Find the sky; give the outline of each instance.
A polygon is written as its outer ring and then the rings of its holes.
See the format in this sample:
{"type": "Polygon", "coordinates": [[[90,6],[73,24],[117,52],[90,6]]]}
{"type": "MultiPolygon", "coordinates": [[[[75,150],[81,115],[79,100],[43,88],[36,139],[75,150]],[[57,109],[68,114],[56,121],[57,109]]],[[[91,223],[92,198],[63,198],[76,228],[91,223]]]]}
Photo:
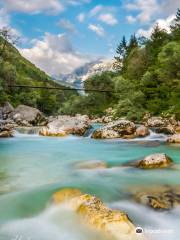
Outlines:
{"type": "Polygon", "coordinates": [[[141,35],[149,37],[155,24],[157,23],[168,31],[171,23],[180,4],[180,0],[0,0],[0,28],[7,27],[15,34],[21,38],[18,47],[21,54],[47,73],[52,76],[58,76],[69,73],[86,63],[93,61],[99,58],[107,58],[112,59],[115,54],[115,50],[123,35],[129,38],[131,34],[141,35]]]}

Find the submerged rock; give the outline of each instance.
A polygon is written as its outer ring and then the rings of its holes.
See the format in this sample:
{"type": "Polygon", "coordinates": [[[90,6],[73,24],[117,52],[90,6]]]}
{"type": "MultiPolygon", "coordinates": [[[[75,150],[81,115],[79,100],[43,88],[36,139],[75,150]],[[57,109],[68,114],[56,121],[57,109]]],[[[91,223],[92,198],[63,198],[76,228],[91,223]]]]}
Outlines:
{"type": "Polygon", "coordinates": [[[173,162],[171,158],[164,153],[155,153],[157,154],[153,154],[146,157],[142,160],[138,162],[137,166],[138,168],[147,169],[164,168],[169,167],[173,162]]]}
{"type": "Polygon", "coordinates": [[[58,118],[54,119],[52,119],[52,121],[48,123],[46,127],[44,127],[40,130],[39,134],[43,136],[58,136],[60,137],[65,136],[71,134],[82,136],[85,134],[86,130],[90,128],[91,127],[89,119],[87,116],[76,115],[75,117],[67,116],[58,116],[58,118]]]}
{"type": "Polygon", "coordinates": [[[57,204],[65,202],[70,200],[71,199],[82,195],[81,191],[78,189],[77,189],[66,188],[62,190],[55,193],[52,198],[53,202],[53,203],[57,204]]]}
{"type": "Polygon", "coordinates": [[[108,167],[106,163],[106,162],[98,160],[94,160],[92,161],[87,161],[79,162],[76,164],[76,168],[79,169],[106,169],[108,167]]]}
{"type": "Polygon", "coordinates": [[[152,148],[153,147],[157,147],[161,145],[161,142],[157,140],[153,141],[142,141],[138,142],[139,145],[143,145],[144,147],[148,147],[152,148]]]}
{"type": "Polygon", "coordinates": [[[137,202],[139,203],[147,206],[154,209],[155,210],[170,210],[174,208],[175,207],[180,205],[180,186],[171,187],[169,186],[153,186],[149,187],[145,186],[147,187],[140,187],[136,189],[134,186],[133,191],[133,199],[137,202]]]}
{"type": "Polygon", "coordinates": [[[96,130],[92,135],[92,138],[99,139],[105,139],[122,138],[133,138],[136,128],[134,123],[127,120],[117,120],[119,121],[115,121],[110,124],[107,125],[101,128],[96,130]]]}
{"type": "Polygon", "coordinates": [[[180,133],[176,133],[178,134],[175,134],[169,137],[167,141],[170,143],[180,143],[180,133]]]}
{"type": "Polygon", "coordinates": [[[127,214],[119,210],[112,210],[105,206],[101,200],[94,196],[88,195],[90,194],[85,194],[81,193],[79,189],[65,189],[58,192],[53,195],[53,202],[56,204],[64,203],[65,205],[82,217],[82,222],[97,230],[101,231],[111,237],[112,240],[126,240],[130,239],[133,240],[144,239],[143,234],[136,235],[136,228],[130,220],[127,214]]]}
{"type": "Polygon", "coordinates": [[[136,133],[135,133],[137,137],[145,137],[149,135],[150,135],[150,131],[149,130],[146,126],[142,125],[140,126],[136,129],[136,133]]]}
{"type": "Polygon", "coordinates": [[[46,118],[44,116],[38,109],[23,105],[19,105],[10,115],[11,117],[18,125],[23,126],[28,126],[26,127],[35,126],[41,126],[45,124],[46,122],[46,118]]]}
{"type": "MultiPolygon", "coordinates": [[[[43,127],[41,130],[40,128],[39,135],[44,136],[58,137],[62,137],[67,136],[67,134],[64,130],[60,129],[58,129],[54,126],[56,125],[48,124],[47,127],[43,127]]],[[[53,123],[54,124],[56,124],[55,120],[53,123]]]]}

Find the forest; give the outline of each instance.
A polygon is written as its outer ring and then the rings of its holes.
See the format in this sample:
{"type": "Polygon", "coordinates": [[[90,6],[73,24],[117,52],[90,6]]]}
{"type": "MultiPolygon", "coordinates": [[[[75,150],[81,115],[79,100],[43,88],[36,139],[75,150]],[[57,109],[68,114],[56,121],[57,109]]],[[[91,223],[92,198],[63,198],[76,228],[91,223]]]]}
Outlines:
{"type": "Polygon", "coordinates": [[[88,92],[84,95],[80,95],[75,91],[61,91],[31,90],[11,89],[6,85],[21,84],[26,84],[38,86],[54,86],[59,85],[47,75],[21,56],[17,50],[8,42],[4,48],[4,38],[0,37],[0,66],[0,102],[9,101],[14,105],[25,104],[36,107],[48,114],[60,114],[58,113],[73,115],[77,113],[86,114],[93,117],[105,115],[107,109],[111,108],[113,117],[125,117],[132,120],[140,120],[146,112],[155,115],[175,116],[178,119],[180,119],[180,27],[180,9],[179,9],[174,20],[171,25],[169,32],[160,28],[157,24],[154,28],[149,38],[140,37],[138,38],[134,33],[128,41],[124,36],[117,47],[114,65],[114,72],[106,72],[92,77],[87,80],[84,85],[85,90],[92,89],[106,90],[109,92],[88,92]]]}
{"type": "Polygon", "coordinates": [[[117,71],[113,72],[104,72],[103,74],[94,76],[85,82],[85,89],[103,89],[110,90],[113,92],[103,93],[89,93],[85,96],[74,97],[73,101],[69,101],[64,104],[64,109],[72,114],[81,109],[81,112],[85,114],[101,115],[105,114],[106,109],[111,107],[114,117],[127,117],[128,119],[137,120],[141,119],[145,113],[149,113],[153,115],[174,115],[180,120],[180,10],[178,10],[176,17],[171,26],[171,31],[168,32],[157,25],[155,26],[149,39],[142,37],[138,38],[133,34],[128,42],[124,36],[116,51],[114,68],[117,71]]]}

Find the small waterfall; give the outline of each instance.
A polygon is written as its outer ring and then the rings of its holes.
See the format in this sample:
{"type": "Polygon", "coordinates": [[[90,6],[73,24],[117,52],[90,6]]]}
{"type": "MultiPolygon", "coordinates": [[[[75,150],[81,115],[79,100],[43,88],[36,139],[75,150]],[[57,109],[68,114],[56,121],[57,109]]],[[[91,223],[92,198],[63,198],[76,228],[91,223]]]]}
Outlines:
{"type": "Polygon", "coordinates": [[[90,128],[85,132],[84,137],[88,138],[92,138],[91,137],[94,131],[100,128],[101,126],[102,128],[102,124],[92,124],[90,128]]]}
{"type": "Polygon", "coordinates": [[[166,141],[167,139],[167,135],[163,134],[161,134],[154,132],[151,130],[150,131],[150,135],[146,137],[146,140],[157,141],[166,141]]]}
{"type": "Polygon", "coordinates": [[[14,134],[15,136],[19,136],[34,135],[38,135],[41,128],[42,127],[17,127],[18,128],[15,128],[14,134]]]}
{"type": "Polygon", "coordinates": [[[88,129],[87,130],[84,135],[84,137],[89,138],[91,138],[92,135],[95,130],[92,126],[88,129]]]}

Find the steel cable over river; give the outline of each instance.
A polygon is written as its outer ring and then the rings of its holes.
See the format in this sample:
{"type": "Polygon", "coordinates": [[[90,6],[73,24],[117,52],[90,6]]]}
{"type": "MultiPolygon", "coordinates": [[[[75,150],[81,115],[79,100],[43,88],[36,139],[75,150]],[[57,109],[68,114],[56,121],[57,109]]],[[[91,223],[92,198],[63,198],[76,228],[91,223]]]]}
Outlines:
{"type": "Polygon", "coordinates": [[[98,89],[90,89],[78,88],[74,88],[68,87],[70,88],[64,87],[66,88],[58,87],[50,87],[40,86],[36,86],[20,85],[8,85],[9,88],[22,88],[35,89],[39,89],[54,90],[70,91],[78,91],[93,92],[101,92],[114,93],[118,93],[118,92],[110,90],[98,89]]]}

